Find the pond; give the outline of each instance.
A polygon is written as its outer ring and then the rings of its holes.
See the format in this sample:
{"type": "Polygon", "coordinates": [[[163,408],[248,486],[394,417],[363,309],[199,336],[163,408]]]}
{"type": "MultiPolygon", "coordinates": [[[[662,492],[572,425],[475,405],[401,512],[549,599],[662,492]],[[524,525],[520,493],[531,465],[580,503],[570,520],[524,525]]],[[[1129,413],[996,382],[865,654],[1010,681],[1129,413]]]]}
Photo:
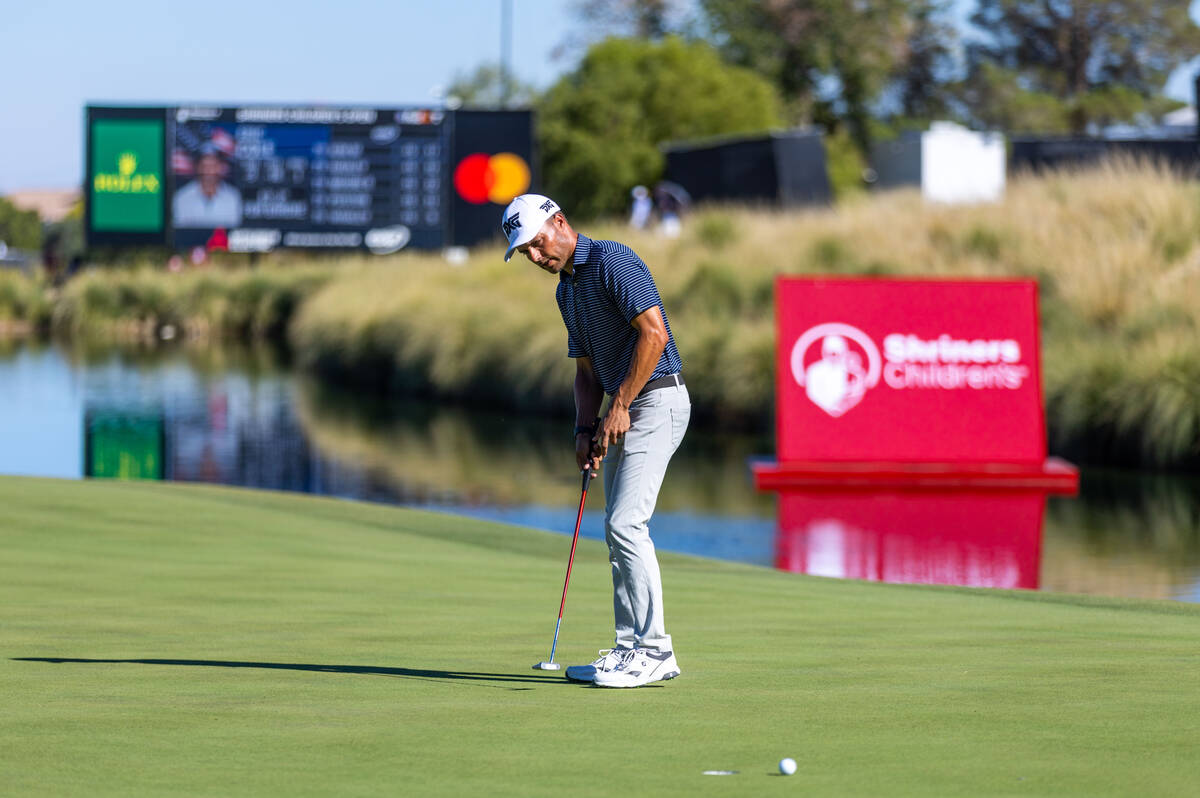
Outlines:
{"type": "MultiPolygon", "coordinates": [[[[65,478],[124,475],[302,492],[426,508],[571,534],[579,497],[571,437],[573,419],[520,416],[413,401],[388,401],[330,388],[291,372],[270,351],[175,348],[148,352],[71,350],[50,346],[11,344],[0,352],[0,473],[65,478]]],[[[771,454],[774,443],[767,437],[739,436],[694,426],[669,468],[651,530],[660,549],[835,577],[1024,588],[1200,602],[1200,512],[1195,479],[1084,468],[1080,495],[1005,508],[985,500],[871,494],[804,500],[821,503],[814,521],[798,528],[787,521],[788,499],[754,491],[748,463],[771,454]],[[852,520],[882,516],[920,519],[899,531],[852,520]],[[840,501],[840,510],[826,511],[829,501],[840,501]]],[[[603,538],[603,492],[599,486],[589,494],[581,535],[603,538]]]]}

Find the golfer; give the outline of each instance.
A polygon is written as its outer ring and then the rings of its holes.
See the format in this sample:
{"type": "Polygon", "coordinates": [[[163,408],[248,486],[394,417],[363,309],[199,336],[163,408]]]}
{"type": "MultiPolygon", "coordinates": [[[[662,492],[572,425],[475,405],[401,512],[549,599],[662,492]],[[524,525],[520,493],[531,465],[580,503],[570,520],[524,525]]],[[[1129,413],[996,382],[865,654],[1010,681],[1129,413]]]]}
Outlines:
{"type": "Polygon", "coordinates": [[[615,644],[591,664],[568,667],[567,678],[607,687],[636,687],[677,676],[680,672],[665,625],[660,571],[648,527],[668,463],[681,442],[690,419],[690,399],[681,374],[681,362],[657,288],[645,263],[629,247],[613,241],[594,241],[575,231],[553,199],[528,193],[514,199],[504,212],[501,225],[508,241],[506,262],[517,250],[542,269],[559,277],[556,299],[567,330],[568,354],[576,363],[574,394],[576,409],[575,446],[577,465],[597,473],[601,460],[605,462],[606,536],[613,577],[615,644]],[[605,393],[611,398],[602,420],[599,416],[605,393]]]}

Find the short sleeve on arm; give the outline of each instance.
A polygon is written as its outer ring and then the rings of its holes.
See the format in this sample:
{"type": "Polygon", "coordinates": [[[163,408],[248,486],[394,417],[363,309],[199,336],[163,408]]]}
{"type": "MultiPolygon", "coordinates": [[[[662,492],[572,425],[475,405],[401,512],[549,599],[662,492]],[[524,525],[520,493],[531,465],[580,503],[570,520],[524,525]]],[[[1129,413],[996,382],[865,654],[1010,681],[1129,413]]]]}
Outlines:
{"type": "Polygon", "coordinates": [[[629,322],[649,308],[661,305],[661,299],[649,270],[645,263],[630,250],[618,251],[610,253],[604,265],[604,280],[606,289],[625,320],[629,322]]]}
{"type": "Polygon", "coordinates": [[[579,344],[569,329],[568,331],[568,357],[573,358],[577,358],[587,356],[587,353],[579,344]]]}

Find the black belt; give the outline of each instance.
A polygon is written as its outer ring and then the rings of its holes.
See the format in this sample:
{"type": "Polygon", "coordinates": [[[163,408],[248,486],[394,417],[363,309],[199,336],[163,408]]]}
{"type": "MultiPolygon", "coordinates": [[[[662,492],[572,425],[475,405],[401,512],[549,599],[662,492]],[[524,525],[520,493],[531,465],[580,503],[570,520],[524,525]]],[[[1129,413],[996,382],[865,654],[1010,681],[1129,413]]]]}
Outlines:
{"type": "Polygon", "coordinates": [[[684,386],[685,382],[681,373],[670,374],[647,382],[639,394],[639,397],[655,390],[669,387],[684,386]]]}

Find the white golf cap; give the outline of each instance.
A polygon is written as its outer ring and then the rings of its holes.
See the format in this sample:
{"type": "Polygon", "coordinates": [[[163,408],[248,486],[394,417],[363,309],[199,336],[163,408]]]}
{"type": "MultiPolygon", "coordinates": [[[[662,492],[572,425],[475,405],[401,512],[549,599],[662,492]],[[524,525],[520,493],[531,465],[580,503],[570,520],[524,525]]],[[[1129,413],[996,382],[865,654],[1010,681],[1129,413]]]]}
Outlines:
{"type": "Polygon", "coordinates": [[[508,241],[508,248],[504,257],[505,262],[509,261],[516,248],[525,244],[535,237],[547,220],[561,210],[557,203],[545,196],[536,194],[525,194],[517,197],[507,206],[502,216],[502,229],[508,241]]]}

